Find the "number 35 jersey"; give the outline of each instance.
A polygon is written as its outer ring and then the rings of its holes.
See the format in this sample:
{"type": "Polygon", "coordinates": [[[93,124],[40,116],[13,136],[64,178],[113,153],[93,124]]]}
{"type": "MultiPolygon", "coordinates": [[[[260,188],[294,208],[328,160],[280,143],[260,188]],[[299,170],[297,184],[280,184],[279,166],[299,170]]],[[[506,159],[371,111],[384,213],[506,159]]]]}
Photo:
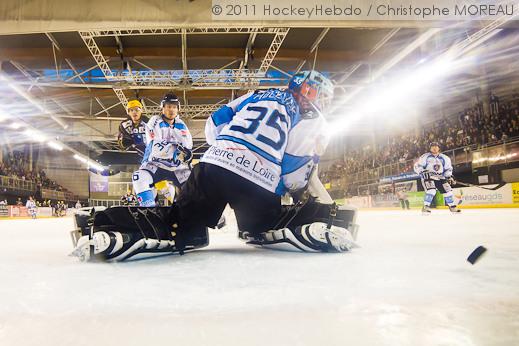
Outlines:
{"type": "Polygon", "coordinates": [[[205,153],[201,161],[219,166],[243,177],[270,191],[281,195],[288,191],[292,191],[305,187],[313,166],[324,152],[327,145],[325,133],[326,122],[322,114],[311,118],[302,118],[296,101],[290,92],[276,89],[251,92],[231,102],[214,113],[207,121],[205,131],[207,141],[211,146],[205,153]]]}

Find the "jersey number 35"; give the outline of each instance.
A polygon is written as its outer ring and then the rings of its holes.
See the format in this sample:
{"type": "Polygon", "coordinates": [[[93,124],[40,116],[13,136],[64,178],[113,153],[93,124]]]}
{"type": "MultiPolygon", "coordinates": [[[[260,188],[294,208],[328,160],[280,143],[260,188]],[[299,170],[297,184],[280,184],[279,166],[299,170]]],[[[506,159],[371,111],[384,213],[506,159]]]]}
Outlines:
{"type": "Polygon", "coordinates": [[[286,134],[279,122],[283,122],[288,126],[285,116],[277,110],[274,110],[270,113],[266,122],[262,124],[262,120],[267,116],[269,109],[265,107],[254,106],[250,106],[245,109],[252,113],[257,113],[257,117],[243,119],[250,122],[249,127],[244,127],[237,125],[230,126],[230,130],[252,135],[259,131],[262,132],[260,125],[264,125],[271,129],[275,130],[279,134],[279,139],[275,141],[268,137],[260,133],[256,137],[257,140],[277,150],[281,149],[285,143],[286,139],[286,134]]]}

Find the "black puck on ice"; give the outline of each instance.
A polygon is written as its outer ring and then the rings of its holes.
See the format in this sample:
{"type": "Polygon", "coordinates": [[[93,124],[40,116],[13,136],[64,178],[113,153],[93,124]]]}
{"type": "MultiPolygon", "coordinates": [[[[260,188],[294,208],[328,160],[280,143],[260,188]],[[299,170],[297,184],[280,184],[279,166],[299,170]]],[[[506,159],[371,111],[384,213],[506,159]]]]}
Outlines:
{"type": "Polygon", "coordinates": [[[479,246],[468,256],[467,261],[474,265],[487,250],[484,246],[479,246]]]}

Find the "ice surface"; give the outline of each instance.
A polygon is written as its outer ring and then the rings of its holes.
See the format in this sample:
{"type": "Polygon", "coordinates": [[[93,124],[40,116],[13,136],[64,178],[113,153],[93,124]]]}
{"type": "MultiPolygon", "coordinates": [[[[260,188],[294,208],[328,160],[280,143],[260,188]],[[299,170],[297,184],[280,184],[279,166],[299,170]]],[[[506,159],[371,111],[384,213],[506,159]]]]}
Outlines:
{"type": "Polygon", "coordinates": [[[448,211],[435,211],[427,218],[414,211],[360,211],[359,249],[347,254],[310,254],[278,252],[250,247],[238,240],[232,225],[211,234],[211,244],[208,248],[182,256],[170,256],[113,264],[80,263],[67,255],[72,248],[68,232],[72,227],[72,219],[0,220],[0,345],[311,345],[519,345],[519,210],[464,210],[462,215],[450,215],[448,211]],[[465,258],[479,245],[488,247],[486,255],[472,267],[465,258]]]}

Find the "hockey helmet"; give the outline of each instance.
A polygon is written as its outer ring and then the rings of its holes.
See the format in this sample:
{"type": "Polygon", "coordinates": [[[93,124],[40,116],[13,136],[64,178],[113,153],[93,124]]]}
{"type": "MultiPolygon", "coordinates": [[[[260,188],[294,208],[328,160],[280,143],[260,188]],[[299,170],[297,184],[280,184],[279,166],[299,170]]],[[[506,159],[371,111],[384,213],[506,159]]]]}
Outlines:
{"type": "Polygon", "coordinates": [[[136,99],[128,101],[126,108],[128,109],[133,108],[141,108],[142,110],[143,106],[142,104],[139,100],[136,99]]]}
{"type": "Polygon", "coordinates": [[[165,105],[166,104],[176,104],[179,110],[180,108],[180,103],[179,99],[175,94],[171,93],[166,93],[168,94],[165,94],[160,104],[160,105],[162,109],[165,105]]]}
{"type": "MultiPolygon", "coordinates": [[[[290,79],[288,88],[292,93],[304,98],[315,108],[320,112],[323,112],[330,104],[333,97],[334,91],[332,82],[322,74],[314,70],[307,71],[303,71],[296,74],[290,79]]],[[[303,113],[312,110],[310,109],[302,109],[303,113]]]]}

